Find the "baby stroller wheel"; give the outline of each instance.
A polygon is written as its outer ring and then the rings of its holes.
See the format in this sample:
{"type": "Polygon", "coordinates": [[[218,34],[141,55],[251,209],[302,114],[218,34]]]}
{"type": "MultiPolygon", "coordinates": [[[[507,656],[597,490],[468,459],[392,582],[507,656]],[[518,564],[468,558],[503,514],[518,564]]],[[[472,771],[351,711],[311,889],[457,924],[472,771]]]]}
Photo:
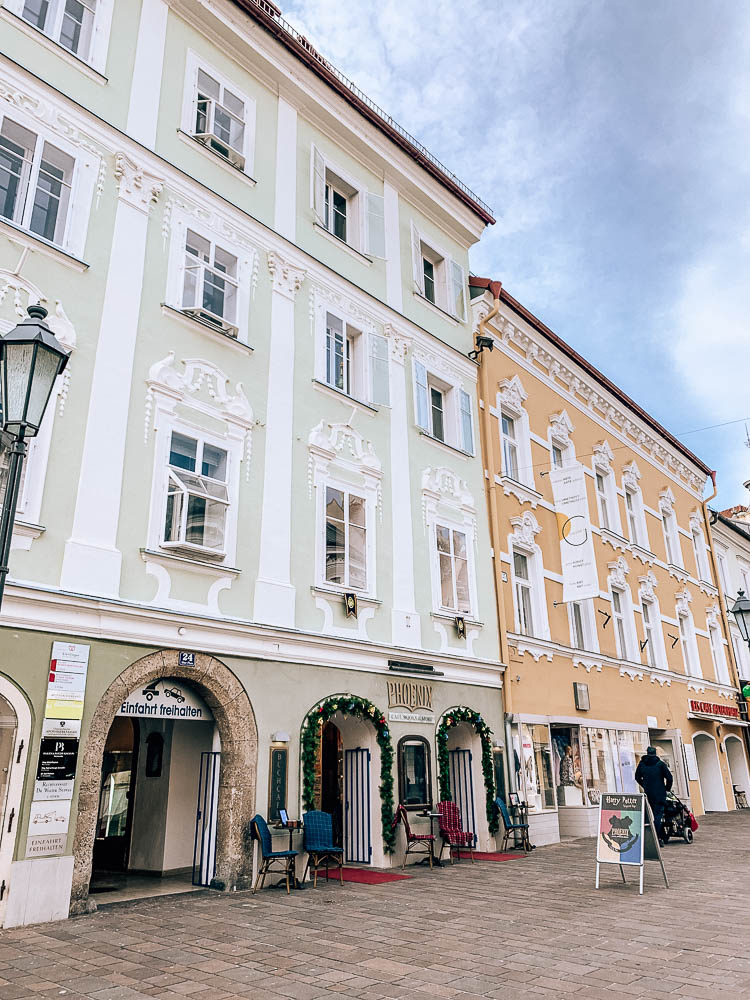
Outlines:
{"type": "Polygon", "coordinates": [[[693,842],[694,836],[691,828],[686,826],[685,831],[684,829],[683,835],[685,842],[689,844],[693,842]]]}

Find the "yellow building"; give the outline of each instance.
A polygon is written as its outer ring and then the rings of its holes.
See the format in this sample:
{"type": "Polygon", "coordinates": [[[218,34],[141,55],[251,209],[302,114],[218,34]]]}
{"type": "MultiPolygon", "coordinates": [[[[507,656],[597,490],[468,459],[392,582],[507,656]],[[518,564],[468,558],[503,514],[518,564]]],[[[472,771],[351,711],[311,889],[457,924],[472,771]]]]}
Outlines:
{"type": "Polygon", "coordinates": [[[634,771],[641,754],[652,743],[673,771],[675,792],[697,813],[734,808],[733,783],[747,788],[747,752],[733,652],[718,597],[716,568],[703,496],[710,470],[681,443],[494,282],[472,278],[475,329],[490,340],[480,355],[480,419],[503,648],[508,782],[528,803],[532,841],[541,844],[594,833],[601,792],[635,791],[634,771]]]}

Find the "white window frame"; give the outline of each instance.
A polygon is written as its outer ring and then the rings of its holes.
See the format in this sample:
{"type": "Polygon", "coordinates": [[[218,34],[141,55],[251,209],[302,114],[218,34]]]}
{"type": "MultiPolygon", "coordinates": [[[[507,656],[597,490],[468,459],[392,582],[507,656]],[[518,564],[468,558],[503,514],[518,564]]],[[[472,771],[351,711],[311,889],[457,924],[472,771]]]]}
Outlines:
{"type": "Polygon", "coordinates": [[[680,600],[678,595],[677,615],[678,619],[678,631],[686,676],[702,678],[702,673],[696,633],[692,613],[690,612],[687,599],[680,600]]]}
{"type": "Polygon", "coordinates": [[[657,597],[647,594],[642,587],[639,593],[641,607],[642,623],[644,640],[649,638],[649,631],[646,627],[646,623],[643,617],[643,608],[648,608],[650,619],[649,625],[651,633],[651,638],[641,653],[641,657],[651,666],[656,669],[668,670],[668,663],[659,603],[657,597]]]}
{"type": "Polygon", "coordinates": [[[250,320],[252,277],[255,251],[239,245],[207,228],[187,213],[175,207],[172,218],[168,266],[167,287],[165,297],[166,304],[194,320],[207,330],[221,336],[231,336],[228,330],[222,331],[221,327],[204,321],[182,306],[186,263],[186,243],[188,230],[237,258],[237,310],[236,325],[236,340],[248,345],[250,320]]]}
{"type": "Polygon", "coordinates": [[[89,51],[85,56],[71,51],[59,41],[60,28],[66,0],[51,0],[52,21],[55,25],[55,30],[45,30],[38,28],[23,17],[25,0],[4,0],[3,6],[23,20],[24,25],[33,31],[38,32],[70,57],[86,64],[100,74],[105,74],[107,54],[114,8],[114,0],[97,0],[94,15],[94,21],[89,51]]]}
{"type": "Polygon", "coordinates": [[[357,402],[362,402],[372,406],[390,405],[390,361],[388,340],[370,323],[363,322],[362,316],[357,316],[338,305],[333,305],[321,298],[316,304],[314,378],[337,392],[357,402]],[[345,339],[348,335],[352,339],[353,355],[350,359],[350,391],[336,387],[335,382],[329,382],[327,352],[329,317],[333,317],[341,324],[345,339]]]}
{"type": "Polygon", "coordinates": [[[730,626],[730,632],[735,661],[740,680],[745,680],[750,679],[750,652],[747,645],[742,638],[738,630],[730,626]]]}
{"type": "Polygon", "coordinates": [[[468,287],[465,268],[453,258],[448,251],[442,248],[433,240],[424,236],[412,221],[411,229],[412,267],[415,294],[423,300],[447,313],[459,322],[466,322],[468,287]],[[432,262],[434,270],[435,296],[434,301],[427,297],[425,289],[424,260],[432,262]]]}
{"type": "Polygon", "coordinates": [[[567,602],[570,633],[570,642],[571,648],[588,653],[599,653],[599,647],[598,636],[596,631],[595,614],[593,599],[567,602]],[[574,605],[580,607],[580,616],[584,643],[582,647],[577,645],[574,613],[574,605]]]}
{"type": "Polygon", "coordinates": [[[315,225],[327,233],[329,237],[349,247],[367,258],[386,258],[385,208],[384,195],[368,190],[362,182],[352,176],[342,167],[329,159],[320,146],[312,143],[310,158],[310,204],[315,225]],[[332,208],[332,194],[334,190],[347,200],[346,223],[346,239],[342,240],[335,232],[334,219],[332,208]]]}
{"type": "Polygon", "coordinates": [[[508,536],[507,548],[514,613],[514,631],[520,634],[521,621],[516,592],[517,584],[514,561],[514,552],[526,556],[529,569],[529,581],[532,599],[532,620],[535,632],[533,638],[550,639],[550,631],[542,550],[535,540],[537,534],[541,530],[535,517],[529,510],[522,515],[510,519],[514,532],[508,536]]]}
{"type": "Polygon", "coordinates": [[[516,436],[518,467],[518,476],[513,478],[503,466],[503,476],[535,490],[534,472],[531,445],[531,435],[529,417],[524,404],[528,396],[517,374],[510,379],[501,380],[499,384],[494,414],[497,418],[501,449],[504,458],[504,442],[502,426],[502,414],[514,421],[514,429],[516,436]]]}
{"type": "Polygon", "coordinates": [[[739,589],[742,589],[746,595],[750,593],[750,565],[742,559],[736,557],[736,563],[738,575],[739,589]]]}
{"type": "Polygon", "coordinates": [[[412,371],[415,424],[426,434],[434,439],[470,455],[475,454],[474,400],[459,380],[447,381],[445,377],[437,374],[419,354],[413,354],[412,359],[412,371]],[[443,423],[444,437],[438,437],[435,433],[431,390],[442,393],[443,403],[443,423]]]}
{"type": "Polygon", "coordinates": [[[728,685],[731,683],[727,658],[724,641],[721,628],[715,615],[712,622],[711,616],[707,616],[707,627],[715,676],[717,682],[721,684],[728,685]]]}
{"type": "Polygon", "coordinates": [[[244,162],[240,165],[213,148],[201,139],[196,139],[220,162],[230,165],[239,172],[252,178],[254,171],[254,159],[256,135],[256,101],[196,52],[189,49],[186,55],[186,67],[181,120],[181,131],[194,138],[197,112],[198,82],[198,74],[201,70],[217,82],[223,91],[228,90],[244,103],[245,111],[243,145],[240,152],[244,162]]]}
{"type": "Polygon", "coordinates": [[[201,425],[165,412],[161,418],[157,416],[155,423],[157,429],[148,535],[148,549],[169,555],[184,556],[218,565],[233,565],[236,557],[239,498],[240,466],[243,458],[244,432],[230,423],[226,435],[207,431],[201,425]],[[227,453],[227,475],[226,479],[228,502],[224,526],[224,549],[222,554],[190,544],[164,544],[164,527],[169,479],[168,470],[172,436],[173,432],[222,449],[227,453]]]}
{"type": "Polygon", "coordinates": [[[723,588],[724,594],[728,596],[731,594],[728,558],[728,550],[715,543],[715,552],[719,578],[718,583],[719,587],[723,588]]]}
{"type": "Polygon", "coordinates": [[[622,588],[610,584],[610,592],[611,610],[617,657],[619,659],[633,662],[637,660],[634,645],[636,640],[633,618],[632,599],[629,588],[622,588]],[[615,611],[615,594],[617,594],[620,602],[620,612],[615,611]],[[618,627],[618,621],[622,621],[622,636],[618,627]]]}
{"type": "Polygon", "coordinates": [[[476,601],[472,586],[472,571],[470,557],[470,550],[472,543],[472,538],[468,535],[464,526],[457,526],[438,517],[433,525],[431,534],[434,550],[433,554],[437,565],[439,591],[438,596],[440,613],[471,618],[476,614],[476,601]],[[467,579],[469,594],[468,598],[469,608],[458,608],[457,585],[457,578],[455,570],[455,534],[463,535],[466,554],[467,579]],[[442,577],[440,569],[441,555],[446,555],[438,547],[438,529],[443,529],[449,533],[449,556],[451,563],[454,605],[450,607],[442,602],[442,577]]]}
{"type": "Polygon", "coordinates": [[[574,429],[565,409],[559,413],[551,415],[548,430],[548,441],[550,453],[550,469],[571,467],[576,461],[575,447],[571,435],[574,429]],[[560,466],[556,465],[554,454],[555,448],[560,452],[561,459],[560,466]]]}
{"type": "Polygon", "coordinates": [[[422,505],[430,571],[433,614],[439,617],[460,615],[468,620],[477,620],[479,605],[476,574],[476,520],[477,514],[473,496],[468,491],[465,483],[450,469],[443,467],[431,467],[424,470],[422,476],[422,505]],[[436,529],[436,525],[464,533],[466,537],[468,570],[471,611],[460,613],[443,607],[436,529]]]}
{"type": "Polygon", "coordinates": [[[664,537],[666,560],[667,564],[675,567],[682,568],[682,551],[676,519],[673,511],[669,510],[662,510],[662,524],[664,537]]]}
{"type": "MultiPolygon", "coordinates": [[[[377,499],[373,492],[362,486],[354,486],[343,479],[338,479],[334,476],[329,476],[319,491],[318,504],[322,509],[317,512],[316,523],[319,527],[316,549],[321,549],[315,562],[318,568],[317,583],[320,587],[338,590],[342,593],[353,592],[361,596],[373,596],[376,552],[375,541],[375,516],[377,499]],[[327,491],[329,488],[344,492],[346,512],[348,513],[348,496],[356,496],[364,501],[365,509],[365,570],[366,584],[365,588],[357,587],[348,582],[341,584],[326,579],[326,527],[327,523],[326,504],[327,491]]],[[[348,567],[349,556],[348,539],[348,517],[345,517],[345,563],[348,567]]]]}
{"type": "Polygon", "coordinates": [[[86,238],[93,195],[99,171],[100,160],[89,152],[85,152],[52,130],[14,106],[10,112],[0,112],[0,127],[7,119],[36,135],[35,154],[26,190],[24,213],[19,222],[0,217],[0,224],[5,223],[26,233],[32,238],[46,245],[56,247],[80,259],[83,254],[86,238]],[[46,141],[74,160],[64,228],[58,241],[52,242],[31,230],[28,224],[31,213],[31,205],[28,196],[31,186],[36,184],[43,146],[46,141]]]}
{"type": "MultiPolygon", "coordinates": [[[[188,435],[173,431],[194,442],[196,446],[196,469],[187,474],[195,478],[209,481],[218,485],[223,485],[227,493],[226,499],[220,497],[215,499],[224,510],[223,529],[224,545],[221,549],[189,541],[185,536],[172,540],[166,539],[166,510],[170,495],[175,493],[175,487],[183,487],[183,497],[199,495],[196,489],[190,489],[183,481],[182,470],[169,462],[165,471],[167,482],[165,493],[165,506],[160,543],[160,548],[170,551],[213,559],[222,560],[226,557],[226,526],[229,509],[229,489],[228,478],[230,473],[228,452],[221,446],[216,446],[226,455],[227,479],[219,480],[202,474],[203,457],[206,448],[214,446],[202,433],[188,435]]],[[[183,522],[179,531],[180,536],[184,535],[186,527],[188,504],[183,500],[180,522],[183,522]]],[[[205,498],[214,499],[208,491],[205,498]]]]}

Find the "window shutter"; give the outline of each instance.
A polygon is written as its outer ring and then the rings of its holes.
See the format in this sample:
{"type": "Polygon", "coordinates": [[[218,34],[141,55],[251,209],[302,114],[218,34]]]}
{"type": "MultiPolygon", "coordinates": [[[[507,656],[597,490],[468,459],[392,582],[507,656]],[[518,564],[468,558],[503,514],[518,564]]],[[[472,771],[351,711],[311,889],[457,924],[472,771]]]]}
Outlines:
{"type": "Polygon", "coordinates": [[[325,224],[325,178],[326,170],[325,161],[322,155],[314,144],[311,150],[311,177],[312,181],[311,194],[311,204],[315,214],[316,218],[321,224],[325,224]]]}
{"type": "Polygon", "coordinates": [[[422,294],[424,294],[424,277],[422,264],[421,243],[421,239],[416,227],[412,224],[411,230],[412,244],[413,272],[413,277],[416,289],[422,294]]]}
{"type": "Polygon", "coordinates": [[[466,282],[463,268],[452,259],[449,259],[449,307],[452,314],[462,321],[466,319],[465,300],[466,293],[465,290],[466,282]]]}
{"type": "Polygon", "coordinates": [[[473,432],[472,407],[471,396],[461,388],[459,391],[461,432],[462,450],[472,455],[474,451],[473,432]]]}
{"type": "Polygon", "coordinates": [[[416,401],[417,425],[423,429],[429,430],[428,388],[427,383],[427,374],[425,366],[416,360],[414,366],[416,389],[416,401]]]}
{"type": "Polygon", "coordinates": [[[366,243],[367,253],[374,257],[385,258],[385,229],[384,206],[384,197],[366,191],[366,243]]]}
{"type": "Polygon", "coordinates": [[[385,337],[371,333],[369,339],[370,385],[370,401],[375,404],[389,405],[390,401],[389,394],[389,376],[388,343],[385,337]]]}

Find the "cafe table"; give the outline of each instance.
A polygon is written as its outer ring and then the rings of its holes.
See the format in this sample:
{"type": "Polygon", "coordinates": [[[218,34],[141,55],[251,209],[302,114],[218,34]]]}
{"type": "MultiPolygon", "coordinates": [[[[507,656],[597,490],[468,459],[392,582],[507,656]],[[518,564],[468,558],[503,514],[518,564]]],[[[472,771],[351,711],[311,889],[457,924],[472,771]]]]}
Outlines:
{"type": "MultiPolygon", "coordinates": [[[[303,832],[304,827],[302,821],[289,820],[285,825],[278,823],[273,827],[274,831],[288,830],[289,834],[289,844],[288,851],[294,850],[293,843],[293,837],[295,833],[303,832]]],[[[305,888],[303,884],[296,876],[296,857],[295,860],[295,874],[292,887],[298,890],[302,890],[305,888]]],[[[282,879],[270,888],[286,887],[286,879],[282,879]]]]}
{"type": "MultiPolygon", "coordinates": [[[[439,812],[426,810],[417,814],[423,817],[430,819],[430,833],[433,838],[431,847],[433,859],[433,866],[440,867],[444,867],[439,856],[435,854],[434,846],[436,842],[436,837],[434,827],[435,821],[440,816],[439,812]]],[[[425,857],[416,864],[429,864],[429,857],[425,857]]]]}

